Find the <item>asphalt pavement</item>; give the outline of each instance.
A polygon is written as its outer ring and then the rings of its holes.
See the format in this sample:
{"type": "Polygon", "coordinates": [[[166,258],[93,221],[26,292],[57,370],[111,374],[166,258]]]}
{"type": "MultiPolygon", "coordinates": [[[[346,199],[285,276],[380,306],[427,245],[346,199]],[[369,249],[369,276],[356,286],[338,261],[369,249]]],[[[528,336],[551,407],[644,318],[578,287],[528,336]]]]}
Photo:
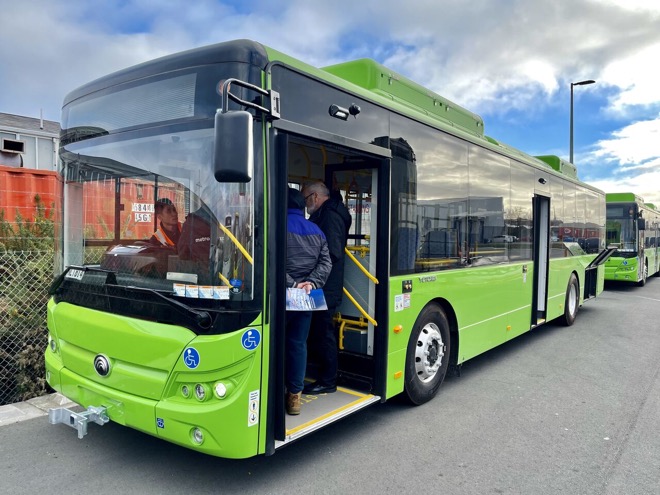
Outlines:
{"type": "Polygon", "coordinates": [[[416,408],[397,400],[375,405],[285,447],[271,456],[240,460],[219,459],[196,453],[113,423],[89,426],[89,434],[80,441],[72,427],[48,424],[46,413],[50,401],[62,402],[61,396],[35,399],[25,404],[0,407],[0,493],[98,494],[199,493],[306,494],[331,493],[532,494],[638,495],[660,494],[660,280],[654,276],[645,287],[609,286],[604,294],[582,306],[575,324],[567,328],[551,322],[464,364],[461,375],[447,378],[435,400],[416,408]]]}

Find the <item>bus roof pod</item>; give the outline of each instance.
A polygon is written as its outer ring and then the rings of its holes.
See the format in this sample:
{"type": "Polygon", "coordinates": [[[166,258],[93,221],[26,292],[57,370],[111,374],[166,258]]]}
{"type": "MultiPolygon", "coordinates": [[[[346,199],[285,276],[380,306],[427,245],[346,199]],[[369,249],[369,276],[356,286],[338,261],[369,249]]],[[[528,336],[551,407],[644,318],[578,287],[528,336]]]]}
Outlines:
{"type": "Polygon", "coordinates": [[[547,164],[556,171],[568,177],[578,180],[577,169],[575,165],[554,155],[543,155],[534,157],[538,159],[547,164]]]}
{"type": "Polygon", "coordinates": [[[483,119],[478,115],[425,88],[371,59],[360,59],[325,67],[321,69],[363,88],[421,112],[481,138],[484,138],[484,126],[483,119]]]}

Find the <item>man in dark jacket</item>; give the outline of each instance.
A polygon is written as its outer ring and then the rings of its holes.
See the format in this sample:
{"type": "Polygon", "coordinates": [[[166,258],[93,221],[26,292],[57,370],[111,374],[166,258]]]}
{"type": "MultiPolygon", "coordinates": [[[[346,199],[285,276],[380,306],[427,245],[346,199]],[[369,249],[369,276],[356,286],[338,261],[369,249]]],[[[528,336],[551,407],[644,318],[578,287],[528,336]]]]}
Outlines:
{"type": "Polygon", "coordinates": [[[328,308],[327,311],[314,311],[308,344],[319,365],[317,380],[313,383],[306,385],[303,392],[309,394],[331,393],[336,391],[338,360],[337,331],[332,320],[341,301],[343,292],[344,252],[352,219],[348,210],[343,204],[339,195],[331,196],[327,187],[321,181],[305,185],[302,191],[311,221],[317,224],[326,236],[332,263],[332,269],[324,287],[324,294],[328,308]]]}

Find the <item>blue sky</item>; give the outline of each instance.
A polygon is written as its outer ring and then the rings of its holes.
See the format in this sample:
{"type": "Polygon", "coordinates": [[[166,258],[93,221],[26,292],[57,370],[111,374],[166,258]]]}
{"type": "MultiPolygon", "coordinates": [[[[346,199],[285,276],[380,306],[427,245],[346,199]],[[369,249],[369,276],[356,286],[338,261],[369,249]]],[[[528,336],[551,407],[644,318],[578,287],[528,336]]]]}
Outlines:
{"type": "Polygon", "coordinates": [[[207,0],[34,0],[28,1],[0,0],[3,21],[0,37],[0,112],[36,117],[59,121],[62,99],[72,89],[102,75],[161,55],[240,37],[254,39],[318,67],[363,57],[370,57],[483,117],[488,135],[533,155],[554,154],[569,159],[570,83],[586,79],[596,79],[596,84],[574,88],[574,159],[581,179],[609,192],[633,191],[660,207],[660,4],[657,0],[445,0],[336,0],[329,2],[306,0],[253,0],[231,1],[207,0]]]}

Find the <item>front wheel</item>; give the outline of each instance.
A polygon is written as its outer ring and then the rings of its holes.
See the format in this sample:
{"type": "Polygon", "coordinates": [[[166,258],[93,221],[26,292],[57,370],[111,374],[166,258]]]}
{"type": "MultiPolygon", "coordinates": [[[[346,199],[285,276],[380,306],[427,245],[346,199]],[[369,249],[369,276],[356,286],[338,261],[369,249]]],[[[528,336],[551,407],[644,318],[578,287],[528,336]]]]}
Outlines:
{"type": "Polygon", "coordinates": [[[450,335],[448,321],[444,312],[438,305],[431,304],[422,311],[414,325],[407,348],[404,391],[409,401],[416,405],[422,404],[433,398],[444,379],[449,365],[450,347],[450,335]]]}
{"type": "Polygon", "coordinates": [[[643,288],[646,284],[648,276],[648,264],[645,263],[642,274],[642,277],[640,281],[638,281],[638,286],[643,288]]]}
{"type": "Polygon", "coordinates": [[[574,273],[570,275],[565,298],[565,307],[564,314],[562,318],[562,323],[566,326],[570,326],[575,322],[579,307],[579,288],[578,281],[574,273]]]}

